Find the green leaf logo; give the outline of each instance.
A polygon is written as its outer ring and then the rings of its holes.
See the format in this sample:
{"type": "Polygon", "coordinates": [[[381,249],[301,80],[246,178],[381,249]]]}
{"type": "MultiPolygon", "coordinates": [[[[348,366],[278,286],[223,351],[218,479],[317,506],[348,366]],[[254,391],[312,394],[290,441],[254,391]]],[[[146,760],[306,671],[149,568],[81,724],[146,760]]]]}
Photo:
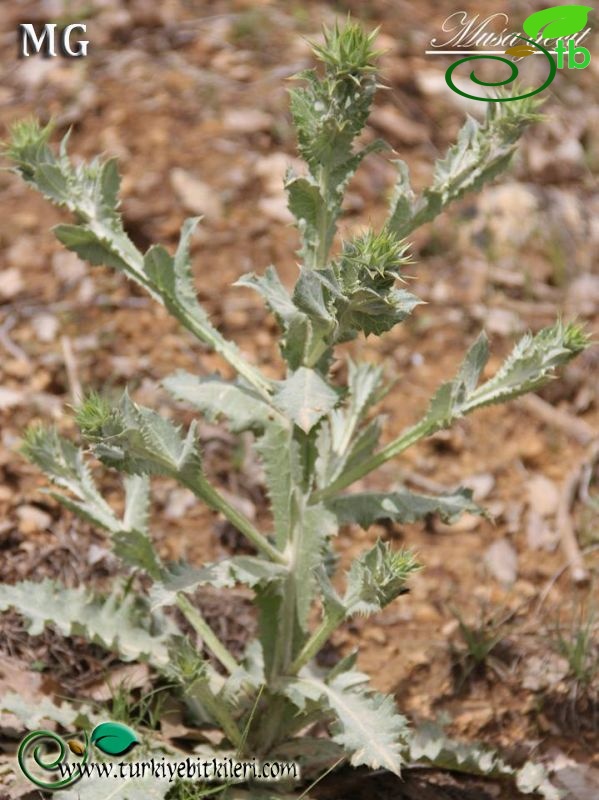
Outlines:
{"type": "Polygon", "coordinates": [[[523,31],[534,39],[543,30],[543,38],[558,38],[572,35],[582,30],[587,25],[588,13],[593,7],[578,5],[569,5],[567,6],[556,6],[540,10],[527,17],[523,24],[523,31]]]}
{"type": "Polygon", "coordinates": [[[91,742],[100,750],[107,755],[118,756],[123,755],[130,751],[139,741],[135,733],[127,726],[121,723],[110,722],[100,724],[93,729],[91,736],[91,742]]]}

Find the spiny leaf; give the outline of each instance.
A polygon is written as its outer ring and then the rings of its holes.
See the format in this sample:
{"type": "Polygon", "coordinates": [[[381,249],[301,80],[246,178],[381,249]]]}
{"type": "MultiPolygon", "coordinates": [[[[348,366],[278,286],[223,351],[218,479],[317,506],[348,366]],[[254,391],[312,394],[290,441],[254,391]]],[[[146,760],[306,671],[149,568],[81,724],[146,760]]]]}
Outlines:
{"type": "Polygon", "coordinates": [[[448,495],[432,496],[415,493],[404,488],[390,493],[362,492],[337,497],[327,505],[337,516],[340,523],[357,523],[366,529],[376,521],[387,519],[402,523],[411,523],[422,519],[431,514],[438,514],[444,522],[453,523],[465,512],[473,514],[484,514],[483,510],[472,500],[472,492],[467,489],[461,489],[448,495]]]}
{"type": "Polygon", "coordinates": [[[379,421],[375,420],[359,430],[359,426],[368,410],[382,395],[380,388],[382,377],[382,369],[378,366],[367,364],[356,365],[350,360],[348,364],[348,397],[343,406],[332,410],[325,421],[321,425],[318,433],[316,470],[319,486],[323,487],[335,480],[344,469],[348,469],[372,453],[378,441],[380,430],[379,421]]]}
{"type": "Polygon", "coordinates": [[[163,385],[175,398],[189,403],[204,414],[210,422],[225,416],[233,432],[241,432],[247,430],[261,431],[276,418],[283,422],[283,418],[278,415],[271,405],[265,402],[261,396],[249,388],[239,384],[225,381],[218,376],[203,378],[180,371],[164,379],[163,385]]]}
{"type": "Polygon", "coordinates": [[[405,585],[407,578],[421,567],[411,552],[403,550],[393,551],[389,544],[378,540],[375,545],[352,563],[348,575],[348,584],[344,602],[347,614],[372,614],[379,611],[406,591],[405,585]]]}
{"type": "Polygon", "coordinates": [[[280,383],[274,397],[276,406],[307,434],[337,403],[339,398],[336,392],[316,371],[305,367],[301,367],[288,378],[280,383]]]}
{"type": "Polygon", "coordinates": [[[317,702],[325,702],[335,714],[336,720],[333,727],[332,739],[349,753],[352,766],[366,765],[373,769],[384,768],[399,775],[402,763],[401,742],[407,733],[407,723],[404,717],[397,713],[393,699],[389,696],[366,689],[361,685],[365,677],[359,673],[346,672],[336,676],[329,684],[306,671],[306,675],[285,684],[285,692],[292,701],[298,703],[298,695],[317,702]]]}
{"type": "Polygon", "coordinates": [[[48,696],[39,696],[33,701],[25,699],[21,694],[8,693],[0,697],[0,711],[14,714],[27,730],[36,730],[44,726],[42,722],[47,721],[55,722],[67,729],[80,728],[89,725],[96,718],[92,709],[84,705],[77,708],[65,701],[59,704],[54,703],[48,696]]]}
{"type": "Polygon", "coordinates": [[[401,237],[407,236],[417,227],[433,219],[448,205],[470,191],[478,189],[508,167],[515,150],[517,140],[529,124],[540,118],[536,112],[539,103],[535,98],[504,103],[489,103],[486,118],[482,124],[469,117],[459,133],[457,143],[450,147],[445,157],[436,162],[433,183],[420,197],[416,197],[410,184],[408,169],[404,162],[396,161],[398,177],[391,201],[390,212],[387,225],[401,237]]]}
{"type": "Polygon", "coordinates": [[[84,435],[92,444],[95,455],[105,463],[128,473],[138,475],[159,474],[177,477],[187,484],[194,484],[201,475],[201,458],[197,442],[196,426],[193,422],[184,438],[181,434],[180,428],[150,409],[134,404],[126,391],[114,408],[96,395],[90,395],[77,410],[77,421],[84,435]]]}
{"type": "Polygon", "coordinates": [[[26,431],[21,449],[24,456],[39,467],[57,485],[71,492],[76,497],[75,501],[53,492],[54,497],[82,516],[108,530],[115,532],[122,527],[116,515],[97,490],[88,466],[85,462],[83,452],[62,436],[53,428],[47,429],[40,426],[33,426],[26,431]]]}
{"type": "Polygon", "coordinates": [[[211,324],[205,311],[198,303],[192,277],[189,255],[189,244],[197,219],[190,219],[184,223],[178,248],[173,258],[163,247],[151,248],[144,257],[125,232],[118,206],[119,177],[114,160],[103,163],[97,159],[88,164],[74,165],[68,156],[66,147],[68,136],[63,138],[57,157],[49,146],[50,127],[42,128],[34,119],[16,124],[11,130],[11,139],[6,151],[22,178],[59,206],[66,207],[75,217],[77,224],[58,225],[54,233],[65,246],[93,264],[106,264],[124,273],[169,309],[185,328],[228,360],[245,379],[266,396],[270,390],[270,383],[242,357],[234,344],[226,340],[211,324]]]}
{"type": "Polygon", "coordinates": [[[235,556],[227,559],[197,567],[184,563],[174,563],[163,569],[160,580],[152,587],[150,595],[152,609],[175,604],[178,592],[193,593],[198,587],[207,585],[219,588],[231,588],[238,584],[244,584],[254,589],[261,584],[280,583],[287,573],[284,567],[254,556],[235,556]]]}
{"type": "Polygon", "coordinates": [[[525,794],[539,793],[546,800],[560,800],[562,793],[552,785],[545,770],[541,765],[528,762],[520,769],[516,769],[505,762],[497,752],[477,742],[461,742],[447,736],[439,724],[428,721],[417,726],[410,736],[407,743],[406,756],[410,761],[469,774],[480,775],[499,778],[515,778],[519,791],[525,794]]]}
{"type": "Polygon", "coordinates": [[[554,325],[543,329],[535,335],[527,334],[522,337],[496,374],[477,388],[477,383],[488,358],[488,343],[483,333],[469,350],[455,379],[442,385],[432,399],[426,416],[418,425],[429,433],[449,425],[453,420],[484,406],[504,402],[540,388],[554,376],[556,369],[566,364],[588,346],[589,340],[584,331],[573,323],[566,325],[559,321],[554,325]]]}
{"type": "Polygon", "coordinates": [[[297,511],[299,504],[299,488],[302,477],[302,468],[298,443],[290,429],[276,426],[270,426],[256,444],[256,449],[263,463],[266,483],[273,519],[276,545],[284,550],[291,530],[297,518],[297,511]]]}
{"type": "Polygon", "coordinates": [[[46,625],[53,624],[63,636],[82,636],[91,642],[118,653],[125,662],[143,658],[157,665],[163,665],[167,660],[166,640],[174,628],[160,615],[149,616],[147,607],[142,598],[121,594],[117,589],[106,597],[95,596],[83,587],[69,588],[47,578],[40,582],[26,581],[12,585],[0,584],[0,610],[6,610],[12,607],[27,620],[27,629],[31,636],[40,634],[46,625]],[[152,625],[156,625],[156,634],[150,631],[152,625]]]}

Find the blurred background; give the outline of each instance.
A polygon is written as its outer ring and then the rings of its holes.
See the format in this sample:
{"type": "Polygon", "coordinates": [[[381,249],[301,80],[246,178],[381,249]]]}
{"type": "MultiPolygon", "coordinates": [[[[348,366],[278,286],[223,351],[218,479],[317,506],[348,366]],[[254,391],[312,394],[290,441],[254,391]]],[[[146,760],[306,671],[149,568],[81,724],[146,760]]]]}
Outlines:
{"type": "MultiPolygon", "coordinates": [[[[281,376],[276,327],[253,293],[230,286],[243,273],[273,264],[290,284],[296,273],[298,239],[286,205],[282,175],[296,156],[287,100],[288,77],[312,64],[308,39],[318,38],[321,25],[349,12],[369,27],[380,26],[382,84],[366,135],[384,137],[409,165],[415,187],[422,188],[469,113],[482,115],[487,105],[465,100],[448,89],[443,75],[453,58],[425,55],[448,15],[460,9],[481,17],[506,12],[515,31],[527,15],[545,5],[531,2],[342,2],[151,0],[25,0],[0,4],[1,126],[30,114],[56,123],[56,140],[71,127],[70,150],[79,159],[102,153],[118,157],[123,178],[123,215],[130,236],[144,250],[153,241],[173,246],[185,216],[205,215],[192,247],[199,296],[220,328],[272,377],[281,376]],[[87,21],[88,58],[17,58],[17,23],[87,21]]],[[[545,758],[591,782],[597,742],[599,492],[596,439],[599,428],[599,348],[594,345],[536,398],[481,412],[423,443],[368,481],[382,488],[401,481],[426,492],[467,484],[495,516],[495,524],[469,515],[451,528],[439,523],[347,529],[337,543],[342,562],[380,535],[416,550],[425,567],[408,596],[365,625],[358,620],[338,635],[327,655],[331,659],[363,642],[360,666],[374,674],[377,688],[396,692],[402,711],[420,719],[447,713],[453,733],[526,753],[537,745],[545,758]],[[575,533],[585,572],[572,576],[562,544],[568,528],[575,533]]],[[[560,315],[585,321],[596,339],[599,332],[599,193],[599,60],[594,32],[583,43],[595,55],[586,70],[563,69],[543,95],[545,119],[527,132],[507,175],[413,234],[410,289],[426,301],[409,320],[377,343],[361,340],[345,349],[356,358],[382,363],[395,388],[384,400],[389,439],[421,414],[434,387],[453,375],[466,349],[483,326],[491,337],[494,370],[524,330],[538,330],[560,315]]],[[[49,227],[65,218],[6,170],[0,174],[0,543],[2,581],[52,576],[73,585],[84,579],[100,586],[117,570],[106,539],[40,493],[46,481],[15,452],[26,424],[40,420],[72,433],[69,406],[83,389],[130,386],[136,399],[186,421],[191,418],[158,385],[175,367],[206,374],[227,369],[136,288],[108,269],[90,268],[55,242],[49,227]]],[[[62,640],[51,631],[30,639],[15,615],[0,618],[0,687],[22,679],[1,665],[28,662],[23,681],[34,690],[100,696],[107,672],[123,668],[76,639],[62,640]]],[[[156,484],[154,537],[163,556],[198,563],[244,547],[233,529],[166,480],[156,484]]],[[[208,470],[248,515],[265,525],[268,510],[249,442],[208,424],[201,425],[208,470]]],[[[382,220],[396,173],[387,154],[370,156],[350,185],[340,232],[346,235],[382,220]]],[[[240,590],[225,600],[204,590],[198,597],[210,621],[239,649],[254,624],[246,596],[240,590]]],[[[119,504],[112,477],[104,476],[106,493],[119,504]]]]}

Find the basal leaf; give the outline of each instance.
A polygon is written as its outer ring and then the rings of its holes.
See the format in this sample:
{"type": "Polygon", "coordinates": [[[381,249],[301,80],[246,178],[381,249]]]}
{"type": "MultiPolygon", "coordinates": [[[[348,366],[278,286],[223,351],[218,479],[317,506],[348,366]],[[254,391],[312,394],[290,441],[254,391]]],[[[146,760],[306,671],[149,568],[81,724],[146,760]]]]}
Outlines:
{"type": "Polygon", "coordinates": [[[117,589],[106,597],[96,596],[83,587],[67,588],[54,581],[47,579],[40,582],[26,581],[12,585],[0,584],[0,610],[14,609],[25,618],[29,635],[39,635],[47,624],[53,624],[63,636],[81,636],[110,650],[114,650],[125,662],[142,658],[158,665],[165,664],[168,656],[166,642],[174,627],[159,615],[150,616],[145,602],[142,598],[121,594],[117,589]]]}
{"type": "Polygon", "coordinates": [[[329,683],[308,674],[291,682],[285,689],[290,699],[295,694],[303,694],[310,699],[324,701],[335,714],[336,720],[333,726],[332,740],[342,746],[349,756],[352,766],[366,765],[373,769],[384,768],[399,775],[402,763],[402,740],[407,736],[407,720],[398,714],[393,699],[389,696],[362,687],[363,675],[356,684],[350,671],[336,677],[329,683]]]}

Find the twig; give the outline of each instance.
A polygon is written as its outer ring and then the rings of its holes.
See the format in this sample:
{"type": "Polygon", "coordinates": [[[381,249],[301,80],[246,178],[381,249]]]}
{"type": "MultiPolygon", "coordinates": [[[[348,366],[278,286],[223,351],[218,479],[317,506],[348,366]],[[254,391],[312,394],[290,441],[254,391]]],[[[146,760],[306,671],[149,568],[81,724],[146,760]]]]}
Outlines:
{"type": "Polygon", "coordinates": [[[74,405],[78,405],[81,401],[83,397],[83,390],[78,375],[77,365],[72,345],[71,339],[64,334],[61,338],[61,344],[70,392],[74,405]]]}
{"type": "Polygon", "coordinates": [[[587,584],[590,578],[589,573],[585,566],[576,535],[571,514],[571,508],[575,500],[581,478],[585,471],[599,459],[599,439],[597,439],[585,457],[567,476],[563,486],[558,507],[556,521],[563,551],[567,558],[572,578],[577,585],[587,584]]]}
{"type": "Polygon", "coordinates": [[[519,399],[519,404],[529,412],[533,414],[549,425],[559,428],[571,436],[581,444],[586,445],[593,441],[597,435],[589,425],[585,421],[574,416],[567,412],[552,406],[537,395],[533,394],[529,394],[519,399]]]}
{"type": "Polygon", "coordinates": [[[16,345],[9,336],[9,332],[14,326],[17,319],[10,313],[0,327],[0,343],[8,353],[18,360],[22,360],[29,364],[30,360],[28,356],[18,345],[16,345]]]}

